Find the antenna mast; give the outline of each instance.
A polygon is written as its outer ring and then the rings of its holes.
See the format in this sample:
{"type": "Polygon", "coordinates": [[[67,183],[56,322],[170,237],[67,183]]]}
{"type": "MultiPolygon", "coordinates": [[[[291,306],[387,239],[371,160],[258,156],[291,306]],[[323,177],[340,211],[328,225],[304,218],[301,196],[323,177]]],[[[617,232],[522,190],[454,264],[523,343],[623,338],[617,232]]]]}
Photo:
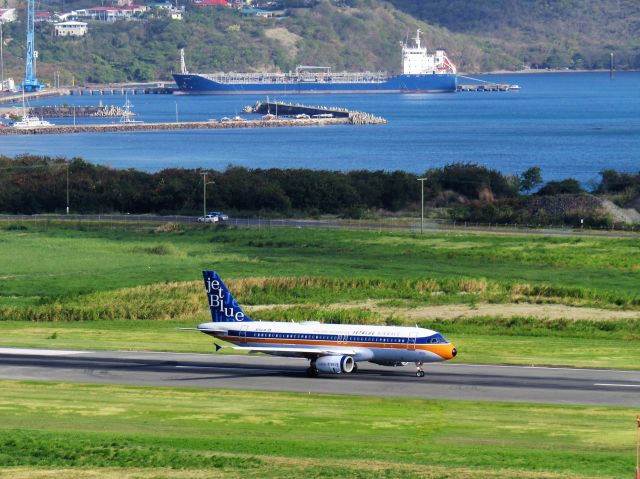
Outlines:
{"type": "Polygon", "coordinates": [[[181,48],[180,51],[180,73],[183,74],[188,74],[185,61],[184,48],[181,48]]]}

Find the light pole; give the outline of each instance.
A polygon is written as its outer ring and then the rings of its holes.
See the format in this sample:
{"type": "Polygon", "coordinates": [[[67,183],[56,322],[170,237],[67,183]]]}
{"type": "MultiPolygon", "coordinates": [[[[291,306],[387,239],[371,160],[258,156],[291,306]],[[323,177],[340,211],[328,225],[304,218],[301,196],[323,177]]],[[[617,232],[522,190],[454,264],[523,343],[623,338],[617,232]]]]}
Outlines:
{"type": "Polygon", "coordinates": [[[206,217],[206,186],[209,184],[215,184],[215,182],[213,181],[207,182],[206,180],[208,173],[206,172],[200,172],[203,176],[203,217],[206,217]]]}
{"type": "Polygon", "coordinates": [[[5,89],[4,88],[4,69],[3,48],[3,38],[2,25],[2,21],[0,21],[0,76],[2,84],[0,86],[0,91],[5,89]]]}
{"type": "Polygon", "coordinates": [[[70,161],[65,161],[66,167],[66,214],[69,214],[69,165],[70,161]]]}
{"type": "Polygon", "coordinates": [[[421,182],[421,234],[423,233],[424,227],[424,181],[428,178],[417,178],[419,179],[417,180],[421,182]]]}

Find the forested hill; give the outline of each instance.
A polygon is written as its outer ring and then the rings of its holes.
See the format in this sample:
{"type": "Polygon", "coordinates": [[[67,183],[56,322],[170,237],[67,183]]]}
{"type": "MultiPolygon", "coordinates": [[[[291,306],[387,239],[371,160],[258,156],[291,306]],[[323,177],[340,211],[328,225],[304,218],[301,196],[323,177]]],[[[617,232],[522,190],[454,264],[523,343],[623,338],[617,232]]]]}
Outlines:
{"type": "MultiPolygon", "coordinates": [[[[62,83],[89,82],[144,81],[169,78],[179,65],[179,48],[185,48],[190,71],[289,71],[299,64],[327,65],[334,69],[399,71],[401,64],[399,42],[413,36],[416,28],[422,28],[424,41],[430,49],[442,46],[462,71],[473,72],[499,69],[520,70],[524,66],[564,68],[600,68],[608,66],[610,52],[615,51],[618,68],[640,68],[640,3],[636,0],[484,0],[478,3],[462,0],[281,0],[286,16],[280,19],[243,17],[238,10],[225,7],[197,7],[187,2],[184,20],[174,20],[146,14],[137,21],[120,21],[113,23],[92,22],[85,38],[54,37],[52,24],[37,23],[38,78],[51,84],[55,72],[59,70],[62,83]]],[[[20,21],[4,24],[4,48],[5,72],[20,79],[24,69],[24,24],[20,21]]],[[[60,10],[60,2],[42,0],[42,8],[60,10]]],[[[66,10],[73,8],[73,0],[65,2],[66,10]]],[[[86,6],[89,0],[76,0],[86,6]]]]}
{"type": "MultiPolygon", "coordinates": [[[[568,67],[582,69],[609,68],[609,53],[614,52],[617,65],[623,68],[640,68],[640,2],[636,0],[485,0],[472,2],[467,0],[388,0],[395,7],[413,16],[456,33],[464,34],[499,45],[506,56],[522,59],[522,65],[555,68],[568,67]]],[[[489,70],[505,66],[484,60],[478,65],[482,70],[489,70]]]]}

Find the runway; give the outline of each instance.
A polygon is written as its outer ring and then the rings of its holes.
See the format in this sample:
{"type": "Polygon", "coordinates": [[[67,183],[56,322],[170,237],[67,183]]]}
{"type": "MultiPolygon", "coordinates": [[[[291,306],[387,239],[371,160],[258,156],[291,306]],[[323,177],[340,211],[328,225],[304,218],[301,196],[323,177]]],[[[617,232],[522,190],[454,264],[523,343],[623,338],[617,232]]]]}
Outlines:
{"type": "Polygon", "coordinates": [[[303,359],[248,355],[162,353],[154,352],[79,351],[9,348],[0,348],[0,378],[5,379],[155,386],[253,390],[421,398],[618,406],[640,407],[640,371],[485,365],[448,362],[424,366],[426,377],[416,378],[414,365],[392,368],[360,362],[358,373],[345,375],[322,375],[317,378],[308,378],[305,373],[308,363],[303,359]]]}

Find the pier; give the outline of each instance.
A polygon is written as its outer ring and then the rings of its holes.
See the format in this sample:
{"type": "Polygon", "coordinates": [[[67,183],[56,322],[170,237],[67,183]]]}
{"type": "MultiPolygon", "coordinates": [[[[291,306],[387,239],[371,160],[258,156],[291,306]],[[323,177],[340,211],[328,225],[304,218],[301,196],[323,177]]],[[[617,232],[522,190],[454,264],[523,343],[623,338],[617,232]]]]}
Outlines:
{"type": "Polygon", "coordinates": [[[110,105],[88,106],[81,106],[55,105],[52,106],[28,107],[29,113],[40,118],[68,118],[75,117],[79,118],[84,117],[122,117],[125,112],[124,109],[118,106],[110,105]]]}
{"type": "MultiPolygon", "coordinates": [[[[59,88],[57,89],[46,89],[35,92],[24,93],[25,98],[27,101],[37,99],[61,96],[66,96],[70,94],[70,89],[59,88]]],[[[13,93],[5,94],[0,95],[0,104],[13,103],[21,103],[23,96],[21,91],[13,93]]]]}
{"type": "Polygon", "coordinates": [[[285,117],[300,119],[321,119],[319,118],[347,119],[350,123],[359,125],[376,124],[386,124],[386,119],[368,113],[348,110],[344,108],[320,106],[313,106],[275,101],[258,102],[253,106],[247,106],[243,108],[243,112],[248,113],[276,116],[276,118],[285,117]]]}
{"type": "Polygon", "coordinates": [[[374,124],[365,122],[366,118],[355,116],[347,118],[319,118],[297,119],[292,118],[278,119],[243,120],[192,122],[156,123],[121,123],[90,125],[58,125],[27,128],[20,128],[6,127],[0,128],[0,135],[24,135],[47,134],[92,133],[134,132],[151,131],[194,130],[249,128],[304,127],[338,125],[355,125],[374,124]]]}
{"type": "Polygon", "coordinates": [[[489,83],[485,84],[476,85],[470,84],[459,84],[457,88],[457,92],[467,92],[471,91],[478,92],[509,91],[513,90],[512,85],[506,84],[496,84],[489,83]]]}
{"type": "MultiPolygon", "coordinates": [[[[115,96],[153,94],[172,94],[178,90],[174,85],[167,86],[161,83],[135,85],[137,84],[116,85],[84,86],[80,87],[78,86],[63,88],[47,88],[34,92],[29,92],[25,93],[25,99],[29,101],[37,99],[61,96],[115,96]]],[[[22,91],[6,94],[0,94],[0,104],[13,103],[20,103],[22,100],[22,91]]]]}
{"type": "Polygon", "coordinates": [[[133,95],[156,94],[172,94],[178,91],[177,87],[156,86],[152,87],[90,87],[74,88],[69,90],[69,94],[75,96],[98,96],[133,95]]]}

